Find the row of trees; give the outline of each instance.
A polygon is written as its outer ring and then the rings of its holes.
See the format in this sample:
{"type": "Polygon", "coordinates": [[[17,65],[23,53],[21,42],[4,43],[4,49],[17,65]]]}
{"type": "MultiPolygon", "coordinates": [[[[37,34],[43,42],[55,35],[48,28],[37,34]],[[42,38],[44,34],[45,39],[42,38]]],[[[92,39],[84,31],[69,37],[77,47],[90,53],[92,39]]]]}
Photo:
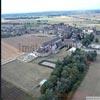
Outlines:
{"type": "Polygon", "coordinates": [[[89,63],[87,62],[90,61],[95,61],[96,59],[97,54],[96,51],[92,51],[87,53],[79,49],[77,49],[71,56],[67,56],[62,60],[64,61],[58,61],[56,62],[56,66],[52,73],[51,74],[48,80],[49,81],[47,81],[42,85],[41,90],[41,98],[40,96],[39,100],[64,100],[64,98],[67,98],[68,94],[73,88],[78,81],[80,80],[80,76],[86,72],[88,68],[89,63]]]}

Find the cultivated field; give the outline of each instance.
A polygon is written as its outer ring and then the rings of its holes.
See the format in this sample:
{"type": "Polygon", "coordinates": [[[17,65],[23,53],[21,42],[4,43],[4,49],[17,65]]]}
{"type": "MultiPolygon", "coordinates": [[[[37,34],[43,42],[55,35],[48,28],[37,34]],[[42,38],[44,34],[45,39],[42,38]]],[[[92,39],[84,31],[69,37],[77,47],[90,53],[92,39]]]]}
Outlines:
{"type": "Polygon", "coordinates": [[[2,39],[2,41],[18,49],[19,51],[19,46],[27,46],[31,47],[31,46],[35,49],[39,47],[42,43],[51,39],[51,37],[44,36],[43,38],[43,36],[39,37],[41,36],[36,36],[32,34],[28,35],[26,35],[13,37],[9,38],[2,39]]]}
{"type": "Polygon", "coordinates": [[[18,49],[17,49],[14,47],[2,41],[1,42],[1,56],[2,60],[1,58],[2,62],[2,63],[11,59],[13,59],[17,57],[19,55],[23,53],[21,52],[19,52],[18,49]]]}
{"type": "Polygon", "coordinates": [[[52,17],[44,17],[37,19],[40,20],[45,20],[43,21],[47,20],[49,22],[47,23],[53,24],[62,23],[62,22],[66,24],[73,25],[77,24],[75,25],[78,27],[96,27],[97,30],[100,30],[100,14],[81,14],[77,15],[65,16],[58,16],[54,17],[56,16],[52,17]]]}
{"type": "Polygon", "coordinates": [[[80,19],[76,20],[78,19],[70,16],[55,16],[57,17],[53,16],[55,17],[43,17],[38,19],[41,20],[45,20],[43,21],[47,20],[49,24],[53,24],[62,23],[71,24],[72,26],[73,22],[79,21],[83,21],[83,19],[80,19]]]}
{"type": "Polygon", "coordinates": [[[2,51],[1,49],[2,53],[1,51],[2,57],[2,61],[4,61],[15,58],[20,54],[25,51],[25,48],[22,48],[26,46],[26,52],[31,52],[35,49],[39,48],[39,47],[42,43],[51,39],[53,37],[49,37],[45,36],[47,37],[43,36],[45,37],[41,36],[37,36],[30,34],[32,35],[25,35],[21,36],[17,37],[19,36],[8,38],[4,38],[1,40],[2,46],[1,44],[2,51]]]}
{"type": "Polygon", "coordinates": [[[89,71],[88,72],[85,78],[79,88],[78,88],[73,96],[72,100],[87,100],[85,99],[87,95],[88,96],[100,96],[100,55],[98,55],[97,61],[90,65],[89,71]]]}

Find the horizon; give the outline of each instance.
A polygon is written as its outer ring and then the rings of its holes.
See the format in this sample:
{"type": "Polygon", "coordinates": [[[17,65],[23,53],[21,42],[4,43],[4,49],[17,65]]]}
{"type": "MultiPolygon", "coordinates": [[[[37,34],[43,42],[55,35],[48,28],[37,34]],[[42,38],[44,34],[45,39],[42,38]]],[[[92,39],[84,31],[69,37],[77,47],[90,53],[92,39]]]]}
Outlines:
{"type": "Polygon", "coordinates": [[[2,11],[1,9],[1,14],[7,14],[22,13],[29,13],[33,12],[32,13],[42,12],[46,12],[61,11],[74,11],[72,10],[76,11],[79,10],[77,11],[83,10],[81,11],[86,10],[91,10],[100,9],[100,0],[92,0],[92,3],[91,0],[69,0],[71,1],[63,0],[58,0],[60,1],[56,0],[11,0],[13,1],[9,0],[11,1],[7,0],[2,0],[1,5],[2,11]]]}
{"type": "Polygon", "coordinates": [[[16,14],[27,14],[30,13],[28,14],[32,13],[34,14],[37,13],[35,14],[40,13],[47,13],[51,12],[49,13],[56,12],[75,12],[73,11],[78,12],[80,12],[93,11],[99,10],[100,12],[100,9],[87,9],[85,10],[64,10],[60,11],[62,10],[54,11],[43,11],[31,12],[22,12],[10,13],[1,13],[1,15],[5,15],[16,14]]]}

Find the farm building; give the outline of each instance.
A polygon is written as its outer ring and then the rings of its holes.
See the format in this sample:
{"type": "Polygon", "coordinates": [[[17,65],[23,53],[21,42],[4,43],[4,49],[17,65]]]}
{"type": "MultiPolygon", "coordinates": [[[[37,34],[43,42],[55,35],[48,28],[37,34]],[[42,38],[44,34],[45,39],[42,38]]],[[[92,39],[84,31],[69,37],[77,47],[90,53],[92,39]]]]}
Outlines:
{"type": "Polygon", "coordinates": [[[41,47],[40,45],[40,47],[37,51],[40,55],[41,56],[47,56],[52,53],[54,54],[55,53],[59,52],[59,51],[62,47],[67,46],[68,48],[71,47],[77,47],[77,42],[76,44],[75,40],[71,39],[67,39],[64,37],[57,37],[49,41],[43,43],[41,47]]]}
{"type": "Polygon", "coordinates": [[[74,40],[70,39],[64,39],[64,45],[66,45],[68,47],[76,47],[76,42],[74,40]]]}
{"type": "Polygon", "coordinates": [[[50,52],[51,53],[55,53],[56,50],[59,50],[63,45],[64,47],[64,45],[61,38],[60,37],[56,37],[58,38],[55,38],[49,41],[43,43],[41,47],[37,50],[37,52],[42,53],[46,53],[50,52]]]}

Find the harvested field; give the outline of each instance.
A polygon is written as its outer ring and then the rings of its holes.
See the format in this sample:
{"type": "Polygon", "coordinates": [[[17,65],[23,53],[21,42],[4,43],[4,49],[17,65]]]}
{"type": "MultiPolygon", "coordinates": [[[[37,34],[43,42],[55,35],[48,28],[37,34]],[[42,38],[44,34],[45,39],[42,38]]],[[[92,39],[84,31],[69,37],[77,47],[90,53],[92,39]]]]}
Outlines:
{"type": "Polygon", "coordinates": [[[1,54],[2,62],[15,58],[19,55],[23,53],[21,52],[20,52],[14,47],[2,41],[1,44],[1,54]]]}
{"type": "Polygon", "coordinates": [[[31,52],[35,49],[39,47],[44,41],[47,41],[51,39],[53,37],[45,37],[41,36],[43,37],[38,36],[40,37],[30,34],[32,35],[27,35],[19,36],[8,38],[3,38],[1,44],[2,42],[1,48],[2,46],[2,53],[1,51],[2,56],[2,60],[4,61],[15,58],[20,54],[22,54],[22,52],[31,52]]]}
{"type": "Polygon", "coordinates": [[[45,36],[43,37],[44,36],[40,37],[39,35],[39,37],[31,34],[29,35],[25,35],[19,36],[8,38],[2,39],[2,41],[14,47],[19,50],[19,49],[21,50],[23,50],[19,48],[23,47],[21,46],[27,46],[28,49],[28,46],[30,50],[28,51],[33,51],[33,49],[35,49],[39,47],[39,45],[40,47],[42,43],[46,41],[48,41],[52,38],[50,37],[45,36]]]}
{"type": "Polygon", "coordinates": [[[41,80],[46,79],[47,79],[52,71],[52,69],[40,66],[40,65],[33,63],[35,64],[29,63],[23,63],[17,60],[13,61],[9,63],[2,66],[2,73],[1,75],[2,79],[3,79],[11,83],[20,88],[24,91],[28,93],[33,95],[33,97],[38,97],[40,94],[39,88],[33,89],[33,88],[37,86],[41,80]]]}
{"type": "Polygon", "coordinates": [[[72,100],[85,100],[86,96],[100,96],[100,55],[98,55],[97,61],[90,65],[90,66],[89,70],[85,78],[79,88],[78,88],[73,96],[72,100]]]}

